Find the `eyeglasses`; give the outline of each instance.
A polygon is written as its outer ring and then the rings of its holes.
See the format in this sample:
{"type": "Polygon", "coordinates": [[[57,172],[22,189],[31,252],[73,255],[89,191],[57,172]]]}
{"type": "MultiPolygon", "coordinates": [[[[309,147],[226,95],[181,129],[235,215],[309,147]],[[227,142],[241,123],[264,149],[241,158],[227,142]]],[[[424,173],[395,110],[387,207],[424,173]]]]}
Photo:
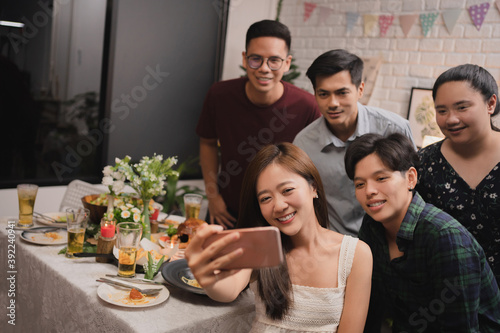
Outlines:
{"type": "MultiPolygon", "coordinates": [[[[261,56],[255,55],[251,55],[246,57],[247,61],[249,67],[253,69],[259,69],[262,65],[265,58],[261,56]]],[[[276,56],[272,56],[272,57],[267,58],[267,66],[273,71],[279,70],[281,67],[285,59],[276,56]]]]}

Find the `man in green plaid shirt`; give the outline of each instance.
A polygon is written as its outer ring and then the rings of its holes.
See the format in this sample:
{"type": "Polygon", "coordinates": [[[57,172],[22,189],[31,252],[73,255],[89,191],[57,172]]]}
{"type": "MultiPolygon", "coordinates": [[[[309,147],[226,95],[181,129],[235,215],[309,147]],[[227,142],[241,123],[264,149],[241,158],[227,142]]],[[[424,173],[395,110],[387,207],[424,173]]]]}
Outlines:
{"type": "Polygon", "coordinates": [[[418,157],[410,141],[400,134],[393,134],[385,138],[376,134],[367,134],[355,140],[347,150],[345,160],[347,174],[354,182],[356,197],[367,213],[358,236],[370,246],[374,257],[371,300],[365,332],[379,332],[383,318],[392,318],[394,332],[500,332],[500,293],[497,283],[484,255],[484,251],[474,238],[461,224],[448,214],[430,204],[425,203],[418,193],[413,192],[417,179],[418,157]]]}

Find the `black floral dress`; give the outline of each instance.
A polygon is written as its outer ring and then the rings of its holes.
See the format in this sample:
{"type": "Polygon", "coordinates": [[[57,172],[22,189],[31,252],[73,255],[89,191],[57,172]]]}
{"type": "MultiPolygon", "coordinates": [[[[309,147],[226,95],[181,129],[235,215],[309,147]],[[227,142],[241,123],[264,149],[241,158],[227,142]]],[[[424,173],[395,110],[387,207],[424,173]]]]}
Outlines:
{"type": "Polygon", "coordinates": [[[421,162],[418,172],[419,180],[417,190],[425,201],[442,209],[451,215],[468,229],[485,251],[486,257],[499,285],[500,285],[500,161],[473,190],[452,167],[441,153],[441,147],[444,140],[419,150],[419,154],[421,162]]]}

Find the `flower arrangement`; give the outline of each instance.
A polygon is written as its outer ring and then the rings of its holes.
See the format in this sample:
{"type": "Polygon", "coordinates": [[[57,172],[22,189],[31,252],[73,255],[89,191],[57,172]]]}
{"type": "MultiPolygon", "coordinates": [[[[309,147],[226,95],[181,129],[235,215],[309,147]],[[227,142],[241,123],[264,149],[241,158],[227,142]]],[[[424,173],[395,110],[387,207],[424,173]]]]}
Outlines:
{"type": "MultiPolygon", "coordinates": [[[[106,166],[103,170],[104,177],[102,183],[109,187],[110,193],[116,196],[124,187],[127,184],[135,190],[143,202],[150,202],[154,196],[165,194],[164,185],[168,176],[178,176],[178,172],[171,168],[177,163],[177,157],[170,157],[164,160],[162,155],[157,155],[155,153],[153,157],[144,157],[136,164],[131,163],[131,157],[127,155],[124,159],[115,158],[115,166],[106,166]]],[[[149,217],[150,205],[143,205],[142,217],[141,221],[143,225],[143,237],[150,239],[150,226],[149,217]]],[[[119,206],[119,212],[113,211],[114,216],[118,216],[117,214],[128,216],[129,212],[133,219],[132,206],[128,211],[126,204],[119,206]]]]}

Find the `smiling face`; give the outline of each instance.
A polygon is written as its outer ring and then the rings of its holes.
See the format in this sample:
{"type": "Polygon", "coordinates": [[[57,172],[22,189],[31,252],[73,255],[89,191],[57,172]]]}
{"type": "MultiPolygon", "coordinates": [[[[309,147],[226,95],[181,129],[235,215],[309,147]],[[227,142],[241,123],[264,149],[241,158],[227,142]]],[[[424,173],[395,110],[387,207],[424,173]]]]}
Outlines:
{"type": "Polygon", "coordinates": [[[480,92],[472,88],[468,82],[464,81],[452,81],[442,84],[437,90],[435,99],[436,121],[441,130],[446,137],[454,143],[462,144],[472,142],[479,139],[491,130],[490,121],[490,116],[494,111],[496,103],[496,97],[494,94],[486,103],[480,92]]]}
{"type": "Polygon", "coordinates": [[[288,50],[284,40],[276,37],[258,37],[251,40],[248,45],[246,52],[243,52],[243,66],[246,70],[249,81],[247,82],[246,89],[247,96],[253,103],[273,103],[281,97],[283,92],[283,87],[280,81],[284,73],[289,70],[292,56],[288,56],[288,50]],[[278,57],[285,60],[280,69],[273,71],[267,66],[267,59],[270,57],[278,57]],[[248,65],[246,56],[260,56],[264,58],[262,65],[257,69],[251,69],[248,65]]]}
{"type": "Polygon", "coordinates": [[[297,234],[304,226],[312,222],[318,224],[314,210],[313,201],[317,191],[302,177],[296,173],[292,172],[278,164],[272,163],[263,170],[258,178],[256,186],[257,198],[263,216],[270,225],[278,227],[280,231],[290,236],[297,234]]]}
{"type": "Polygon", "coordinates": [[[348,137],[344,139],[339,136],[339,132],[343,133],[348,132],[350,136],[355,130],[357,123],[357,117],[358,113],[357,102],[363,96],[364,82],[357,88],[351,81],[351,76],[349,71],[345,70],[330,76],[316,77],[316,82],[315,97],[319,107],[320,111],[324,117],[331,131],[340,138],[345,141],[348,137]]]}
{"type": "Polygon", "coordinates": [[[354,182],[356,198],[359,202],[367,214],[375,220],[384,224],[399,225],[402,221],[412,199],[412,193],[408,188],[415,188],[417,177],[416,169],[412,167],[404,174],[399,171],[393,171],[386,166],[375,152],[358,161],[355,167],[354,182]]]}

